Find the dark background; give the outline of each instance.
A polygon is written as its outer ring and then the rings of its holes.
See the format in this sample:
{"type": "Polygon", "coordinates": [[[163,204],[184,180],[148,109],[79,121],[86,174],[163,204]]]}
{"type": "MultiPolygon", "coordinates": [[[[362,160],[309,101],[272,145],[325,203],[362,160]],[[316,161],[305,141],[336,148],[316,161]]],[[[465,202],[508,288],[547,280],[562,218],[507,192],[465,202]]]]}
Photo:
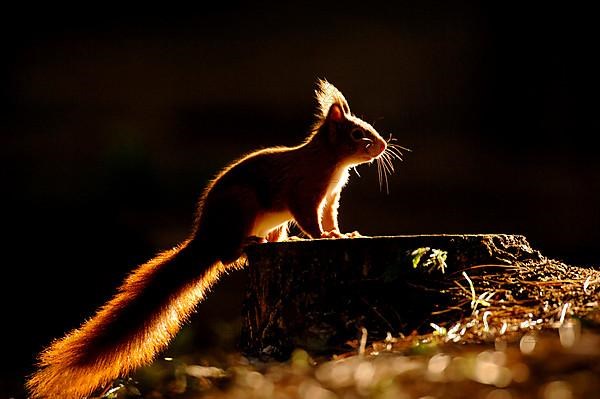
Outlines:
{"type": "MultiPolygon", "coordinates": [[[[259,147],[296,144],[303,139],[312,121],[314,81],[325,76],[345,94],[352,109],[385,135],[392,133],[401,144],[412,149],[390,180],[390,195],[379,191],[375,168],[363,166],[343,193],[340,220],[343,229],[371,234],[467,233],[494,232],[523,234],[545,254],[572,264],[598,264],[600,164],[594,137],[597,133],[597,91],[592,89],[592,77],[598,73],[590,61],[597,49],[589,10],[539,3],[420,2],[385,5],[332,2],[306,6],[269,4],[188,9],[111,8],[107,3],[88,9],[34,8],[4,10],[2,29],[1,167],[3,212],[2,277],[0,285],[4,341],[0,394],[16,394],[39,349],[91,315],[111,294],[125,275],[136,265],[183,239],[189,230],[197,196],[214,173],[238,156],[259,147]]],[[[244,272],[228,276],[199,309],[192,347],[232,344],[220,336],[223,326],[234,325],[227,334],[234,336],[243,290],[244,272]]]]}

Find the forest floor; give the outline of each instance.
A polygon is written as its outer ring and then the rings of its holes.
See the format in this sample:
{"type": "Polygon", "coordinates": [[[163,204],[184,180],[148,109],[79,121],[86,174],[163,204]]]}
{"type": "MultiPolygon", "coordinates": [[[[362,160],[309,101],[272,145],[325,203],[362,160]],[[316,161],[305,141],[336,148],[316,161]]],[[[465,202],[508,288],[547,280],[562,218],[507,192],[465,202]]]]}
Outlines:
{"type": "Polygon", "coordinates": [[[347,350],[314,357],[302,349],[295,350],[287,361],[278,361],[244,356],[239,353],[204,354],[161,359],[150,366],[142,369],[127,381],[117,381],[106,397],[122,399],[140,397],[148,399],[175,398],[278,398],[326,399],[381,398],[467,398],[500,399],[534,398],[547,399],[600,398],[600,272],[592,268],[571,267],[546,258],[540,263],[522,263],[500,268],[496,265],[492,268],[475,267],[462,272],[461,281],[457,278],[447,292],[452,298],[452,306],[432,316],[426,332],[416,332],[406,335],[389,333],[384,340],[369,339],[369,332],[363,329],[359,339],[347,342],[347,350]]]}
{"type": "Polygon", "coordinates": [[[192,356],[174,359],[162,359],[137,373],[134,379],[119,383],[108,397],[117,398],[208,398],[300,398],[305,399],[366,398],[474,398],[497,399],[538,398],[549,399],[600,398],[600,334],[592,329],[583,328],[579,319],[568,319],[561,327],[554,330],[537,330],[496,339],[493,343],[453,343],[435,330],[432,334],[403,337],[393,337],[363,346],[358,342],[348,343],[357,347],[346,353],[313,359],[305,350],[295,350],[288,362],[264,361],[233,354],[201,358],[192,356]]]}

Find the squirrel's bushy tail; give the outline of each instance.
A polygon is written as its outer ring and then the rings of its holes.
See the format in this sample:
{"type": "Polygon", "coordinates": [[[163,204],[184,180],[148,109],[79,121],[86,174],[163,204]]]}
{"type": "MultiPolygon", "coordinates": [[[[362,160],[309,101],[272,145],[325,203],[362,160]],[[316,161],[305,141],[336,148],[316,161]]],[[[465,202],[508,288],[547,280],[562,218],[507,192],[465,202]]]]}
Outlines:
{"type": "Polygon", "coordinates": [[[136,269],[124,282],[115,296],[97,311],[95,316],[61,339],[54,342],[39,355],[40,368],[26,383],[32,398],[46,398],[79,399],[90,395],[97,389],[143,365],[150,363],[157,353],[164,349],[203,297],[225,268],[222,263],[197,253],[188,240],[172,250],[166,251],[136,269]]]}

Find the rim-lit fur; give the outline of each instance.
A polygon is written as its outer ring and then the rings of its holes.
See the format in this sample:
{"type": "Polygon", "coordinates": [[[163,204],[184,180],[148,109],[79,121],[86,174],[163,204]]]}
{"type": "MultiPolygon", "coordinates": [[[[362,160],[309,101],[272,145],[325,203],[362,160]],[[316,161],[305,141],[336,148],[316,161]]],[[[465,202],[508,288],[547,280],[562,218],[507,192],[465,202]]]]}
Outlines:
{"type": "Polygon", "coordinates": [[[348,104],[342,93],[325,80],[319,80],[316,92],[318,103],[317,120],[307,140],[297,147],[275,147],[254,152],[233,163],[222,171],[208,186],[200,200],[192,233],[183,243],[140,266],[125,280],[114,297],[97,311],[93,317],[61,339],[55,341],[39,355],[39,369],[26,384],[33,398],[78,399],[89,395],[99,388],[149,362],[165,348],[223,272],[241,267],[244,263],[243,248],[251,236],[276,242],[286,237],[288,224],[293,221],[310,237],[340,237],[337,214],[341,191],[347,180],[349,168],[384,157],[386,168],[390,167],[395,146],[381,138],[372,126],[351,114],[348,104]]]}

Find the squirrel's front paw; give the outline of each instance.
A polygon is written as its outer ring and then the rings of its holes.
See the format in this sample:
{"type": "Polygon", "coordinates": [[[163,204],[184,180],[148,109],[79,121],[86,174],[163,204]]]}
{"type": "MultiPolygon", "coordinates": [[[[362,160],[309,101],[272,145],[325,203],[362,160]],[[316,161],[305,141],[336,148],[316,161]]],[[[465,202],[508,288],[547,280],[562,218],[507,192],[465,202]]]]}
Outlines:
{"type": "Polygon", "coordinates": [[[325,238],[329,239],[342,238],[346,236],[337,230],[330,230],[332,231],[327,231],[322,233],[320,238],[325,238]]]}
{"type": "Polygon", "coordinates": [[[343,237],[350,238],[354,238],[365,237],[357,231],[352,231],[354,232],[348,233],[343,234],[343,237]]]}
{"type": "Polygon", "coordinates": [[[324,232],[321,234],[321,238],[335,239],[340,238],[351,238],[366,237],[362,235],[357,231],[354,231],[350,233],[342,233],[338,230],[332,230],[330,231],[324,232]]]}

